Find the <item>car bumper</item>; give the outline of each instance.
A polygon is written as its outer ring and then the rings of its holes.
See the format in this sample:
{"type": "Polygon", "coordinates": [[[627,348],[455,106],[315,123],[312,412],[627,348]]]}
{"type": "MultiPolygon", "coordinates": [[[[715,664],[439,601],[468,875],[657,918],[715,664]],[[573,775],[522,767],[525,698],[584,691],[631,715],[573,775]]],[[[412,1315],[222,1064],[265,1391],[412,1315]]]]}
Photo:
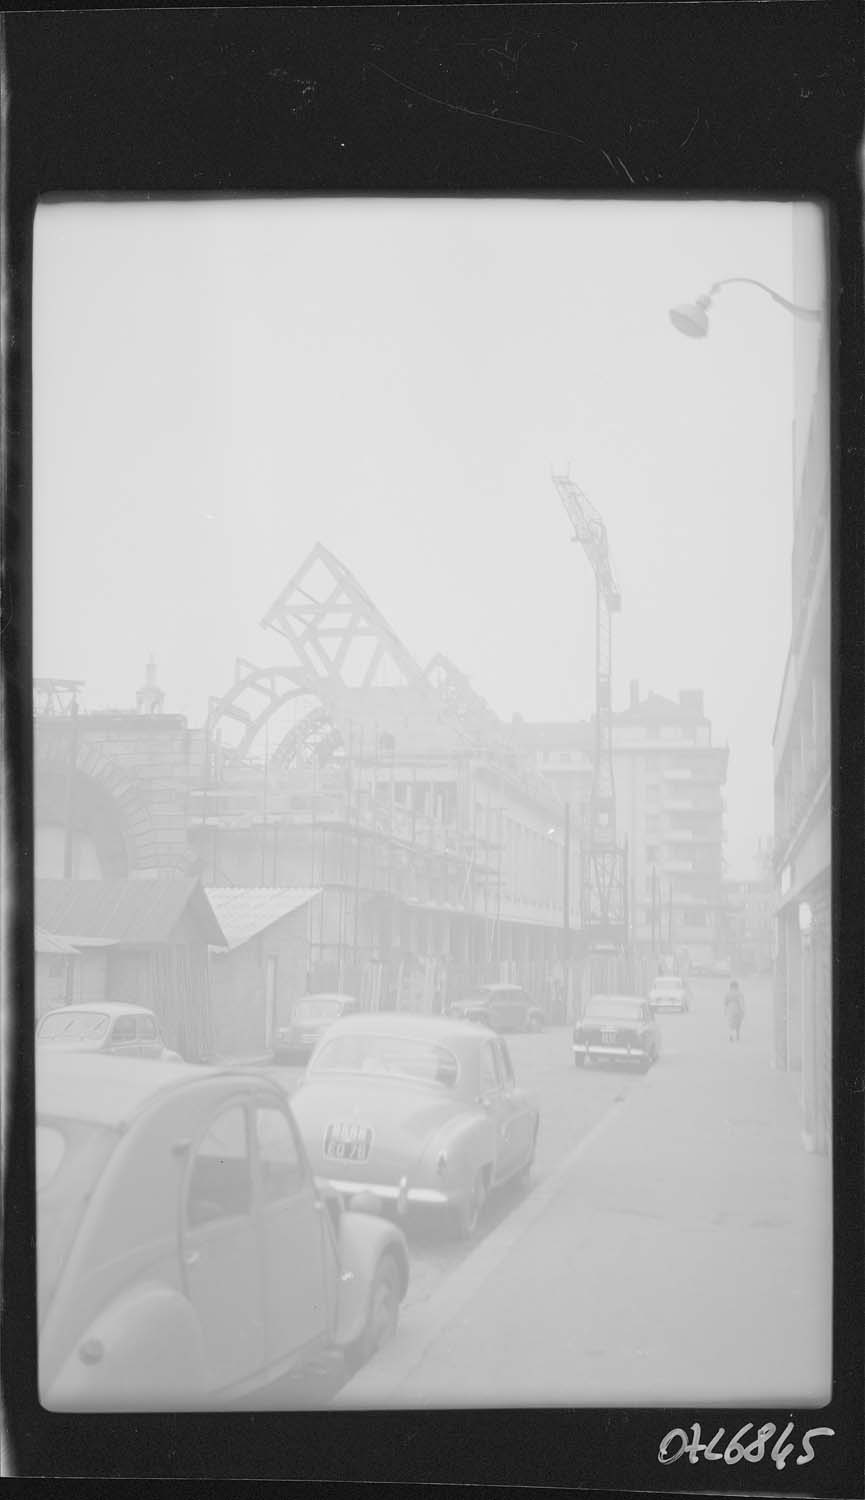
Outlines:
{"type": "Polygon", "coordinates": [[[347,1181],[317,1174],[317,1180],[324,1183],[343,1198],[348,1199],[361,1193],[373,1194],[384,1202],[395,1206],[398,1213],[405,1213],[410,1206],[429,1206],[446,1207],[451,1200],[447,1193],[438,1188],[410,1187],[404,1178],[397,1184],[379,1184],[371,1182],[347,1181]]]}
{"type": "Polygon", "coordinates": [[[598,1044],[572,1043],[572,1049],[575,1055],[587,1055],[591,1057],[613,1057],[628,1058],[636,1060],[644,1059],[649,1055],[644,1049],[598,1044]]]}

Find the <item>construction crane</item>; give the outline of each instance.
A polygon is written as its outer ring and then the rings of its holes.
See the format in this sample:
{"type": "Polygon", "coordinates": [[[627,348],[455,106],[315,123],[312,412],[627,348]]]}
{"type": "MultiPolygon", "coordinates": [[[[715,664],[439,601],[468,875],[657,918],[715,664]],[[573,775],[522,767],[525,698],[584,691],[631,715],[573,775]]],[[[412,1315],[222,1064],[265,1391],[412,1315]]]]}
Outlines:
{"type": "Polygon", "coordinates": [[[582,850],[581,921],[589,945],[626,949],[628,942],[626,851],[616,839],[615,788],[613,766],[611,677],[612,665],[611,619],[621,608],[621,595],[613,573],[605,523],[594,505],[569,476],[553,475],[553,481],[574,530],[574,540],[580,543],[592,567],[596,584],[596,672],[594,748],[588,843],[582,850]]]}

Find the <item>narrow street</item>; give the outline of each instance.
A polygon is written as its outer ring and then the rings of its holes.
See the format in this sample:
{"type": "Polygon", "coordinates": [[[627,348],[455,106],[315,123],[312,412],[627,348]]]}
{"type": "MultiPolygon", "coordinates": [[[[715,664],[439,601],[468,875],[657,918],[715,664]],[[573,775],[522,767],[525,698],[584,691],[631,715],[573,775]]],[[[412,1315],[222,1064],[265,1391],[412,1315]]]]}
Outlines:
{"type": "MultiPolygon", "coordinates": [[[[518,1034],[506,1038],[519,1085],[534,1095],[541,1108],[541,1130],[530,1189],[505,1188],[490,1199],[476,1238],[469,1246],[454,1240],[447,1227],[432,1216],[411,1219],[406,1226],[412,1257],[412,1278],[403,1313],[426,1301],[477,1246],[511,1215],[521,1200],[548,1180],[577,1145],[601,1122],[612,1107],[627,1101],[632,1091],[662,1085],[661,1076],[669,1067],[697,1066],[700,1055],[726,1044],[722,1004],[725,982],[717,979],[693,980],[693,1010],[688,1014],[659,1016],[663,1051],[661,1061],[650,1077],[623,1068],[593,1065],[590,1069],[575,1068],[571,1048],[571,1026],[556,1026],[534,1035],[518,1034]]],[[[748,985],[749,1015],[740,1046],[745,1049],[766,1044],[765,1028],[769,1004],[768,981],[763,979],[748,985]]],[[[289,1095],[298,1087],[304,1071],[303,1066],[276,1066],[269,1069],[289,1095]]]]}
{"type": "Polygon", "coordinates": [[[695,980],[693,1011],[662,1017],[663,1059],[647,1076],[574,1068],[562,1028],[541,1038],[517,1038],[512,1048],[517,1072],[542,1098],[543,1144],[532,1189],[521,1197],[504,1193],[471,1250],[412,1242],[414,1283],[396,1339],[337,1396],[339,1406],[486,1404],[495,1391],[495,1404],[651,1404],[679,1399],[728,1400],[744,1379],[754,1400],[817,1400],[829,1375],[829,1176],[826,1163],[802,1153],[789,1079],[769,1070],[770,983],[759,978],[746,985],[746,1019],[739,1045],[728,1041],[722,1008],[723,980],[695,980]],[[766,1340],[766,1328],[784,1328],[784,1338],[766,1340]]]}

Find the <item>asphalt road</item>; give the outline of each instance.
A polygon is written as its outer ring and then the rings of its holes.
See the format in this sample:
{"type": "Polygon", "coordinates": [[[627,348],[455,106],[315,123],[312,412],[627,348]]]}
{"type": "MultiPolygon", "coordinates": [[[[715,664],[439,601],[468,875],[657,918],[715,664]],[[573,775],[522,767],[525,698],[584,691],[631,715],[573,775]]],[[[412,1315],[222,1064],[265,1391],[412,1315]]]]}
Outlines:
{"type": "MultiPolygon", "coordinates": [[[[646,1076],[626,1068],[594,1065],[588,1069],[575,1067],[570,1046],[571,1026],[557,1026],[536,1034],[518,1034],[506,1037],[518,1083],[535,1097],[541,1109],[541,1126],[533,1176],[528,1188],[505,1187],[491,1197],[474,1240],[469,1245],[455,1240],[444,1223],[435,1216],[410,1217],[404,1226],[410,1243],[412,1275],[405,1308],[425,1302],[483,1239],[493,1231],[516,1205],[542,1181],[614,1105],[625,1099],[630,1091],[645,1086],[646,1076]]],[[[722,998],[728,981],[720,979],[693,979],[693,1009],[688,1015],[664,1014],[658,1018],[662,1036],[661,1069],[668,1060],[723,1040],[722,998]]],[[[289,1094],[298,1086],[304,1071],[302,1066],[275,1066],[269,1069],[289,1094]]]]}
{"type": "MultiPolygon", "coordinates": [[[[468,1244],[455,1240],[442,1219],[432,1216],[409,1218],[405,1225],[411,1253],[411,1281],[403,1311],[419,1307],[441,1290],[466,1259],[557,1167],[610,1110],[624,1102],[632,1091],[644,1088],[652,1077],[621,1066],[595,1065],[575,1067],[570,1045],[571,1026],[557,1026],[536,1034],[508,1036],[507,1040],[518,1084],[534,1096],[540,1107],[541,1125],[534,1171],[528,1187],[506,1186],[490,1197],[475,1239],[468,1244]]],[[[726,1045],[722,1000],[728,980],[700,978],[692,980],[692,1010],[686,1014],[663,1014],[657,1018],[661,1032],[661,1058],[656,1068],[700,1067],[700,1054],[726,1045]]],[[[763,1047],[770,982],[760,979],[746,985],[751,1026],[747,1015],[743,1042],[763,1047]]],[[[274,1404],[319,1406],[332,1399],[343,1380],[327,1375],[319,1389],[307,1391],[305,1401],[282,1391],[274,1404]]],[[[303,1066],[274,1066],[268,1069],[289,1095],[299,1086],[304,1070],[303,1066]]]]}

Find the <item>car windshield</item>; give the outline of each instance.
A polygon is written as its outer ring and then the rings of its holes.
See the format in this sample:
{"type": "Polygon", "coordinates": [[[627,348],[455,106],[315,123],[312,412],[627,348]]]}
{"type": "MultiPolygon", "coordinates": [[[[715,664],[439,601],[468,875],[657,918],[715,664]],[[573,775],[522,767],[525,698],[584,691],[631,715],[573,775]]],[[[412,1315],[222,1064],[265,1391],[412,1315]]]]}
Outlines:
{"type": "Polygon", "coordinates": [[[108,1028],[109,1018],[107,1014],[74,1010],[54,1012],[44,1017],[38,1028],[37,1037],[41,1040],[53,1040],[58,1039],[79,1041],[94,1039],[104,1035],[108,1028]]]}
{"type": "Polygon", "coordinates": [[[421,1039],[380,1034],[349,1033],[326,1041],[314,1058],[310,1070],[316,1074],[339,1072],[397,1076],[401,1078],[453,1087],[457,1081],[458,1065],[456,1057],[446,1047],[421,1039]]]}
{"type": "Polygon", "coordinates": [[[303,1021],[318,1020],[334,1020],[340,1016],[343,1003],[339,998],[328,998],[304,999],[295,1006],[294,1015],[295,1019],[303,1021]]]}
{"type": "Polygon", "coordinates": [[[117,1133],[105,1127],[83,1121],[41,1120],[36,1127],[36,1169],[37,1271],[40,1320],[43,1316],[55,1288],[93,1189],[117,1140],[117,1133]]]}
{"type": "Polygon", "coordinates": [[[641,1015],[641,1001],[624,998],[594,998],[589,1001],[585,1013],[585,1019],[639,1020],[641,1015]]]}
{"type": "Polygon", "coordinates": [[[655,981],[654,986],[655,990],[662,990],[677,991],[682,988],[682,980],[677,978],[673,979],[659,979],[655,981]]]}

